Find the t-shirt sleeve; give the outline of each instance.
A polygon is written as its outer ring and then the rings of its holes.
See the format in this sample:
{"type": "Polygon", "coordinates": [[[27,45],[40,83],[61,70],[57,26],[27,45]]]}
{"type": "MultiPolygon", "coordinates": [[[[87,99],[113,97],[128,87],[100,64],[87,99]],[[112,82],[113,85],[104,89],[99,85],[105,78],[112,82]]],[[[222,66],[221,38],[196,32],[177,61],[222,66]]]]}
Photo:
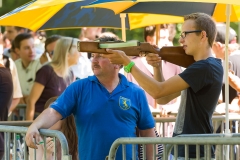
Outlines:
{"type": "Polygon", "coordinates": [[[46,86],[47,82],[48,82],[50,77],[51,77],[51,73],[54,71],[48,66],[44,66],[38,70],[36,74],[35,82],[42,84],[44,86],[46,86]]]}
{"type": "Polygon", "coordinates": [[[141,130],[150,129],[150,128],[154,128],[155,124],[155,121],[154,120],[148,104],[145,93],[144,92],[142,89],[138,89],[140,90],[138,95],[139,97],[138,96],[139,103],[138,103],[140,111],[139,112],[139,119],[137,123],[137,127],[141,130]]]}
{"type": "Polygon", "coordinates": [[[65,90],[58,98],[55,102],[52,103],[50,107],[57,111],[58,112],[62,115],[63,119],[67,117],[73,113],[77,105],[78,101],[78,94],[80,91],[80,89],[78,87],[76,82],[75,82],[65,89],[65,90]]]}
{"type": "Polygon", "coordinates": [[[23,97],[21,89],[20,82],[18,76],[17,69],[14,62],[13,62],[11,58],[9,58],[10,62],[10,68],[12,76],[13,84],[13,89],[14,87],[13,94],[13,98],[19,98],[23,97]]]}
{"type": "Polygon", "coordinates": [[[204,87],[212,83],[213,77],[210,66],[207,62],[203,61],[198,61],[200,62],[196,62],[190,66],[181,73],[179,75],[193,90],[195,93],[202,89],[204,87]]]}

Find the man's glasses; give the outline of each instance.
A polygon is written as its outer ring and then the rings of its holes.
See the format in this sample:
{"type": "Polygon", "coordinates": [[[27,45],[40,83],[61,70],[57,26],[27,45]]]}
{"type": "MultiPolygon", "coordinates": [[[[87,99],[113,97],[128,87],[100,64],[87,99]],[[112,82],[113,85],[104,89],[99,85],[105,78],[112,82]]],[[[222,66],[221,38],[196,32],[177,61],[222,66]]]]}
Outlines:
{"type": "Polygon", "coordinates": [[[68,51],[69,53],[71,49],[73,44],[74,39],[73,37],[68,51]]]}
{"type": "Polygon", "coordinates": [[[195,33],[202,32],[202,30],[194,30],[192,31],[185,31],[180,34],[180,36],[183,40],[187,35],[187,34],[191,33],[195,33]]]}

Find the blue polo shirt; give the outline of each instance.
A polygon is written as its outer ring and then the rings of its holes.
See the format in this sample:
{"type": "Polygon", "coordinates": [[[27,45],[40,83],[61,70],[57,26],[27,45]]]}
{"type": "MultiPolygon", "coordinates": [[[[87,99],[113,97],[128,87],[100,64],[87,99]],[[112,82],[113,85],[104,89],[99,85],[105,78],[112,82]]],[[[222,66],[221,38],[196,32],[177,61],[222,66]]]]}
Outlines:
{"type": "MultiPolygon", "coordinates": [[[[108,154],[112,144],[118,137],[136,137],[135,132],[135,126],[142,130],[153,128],[155,123],[149,108],[144,91],[136,85],[128,81],[123,75],[119,74],[120,79],[120,83],[111,94],[107,90],[98,80],[96,76],[89,76],[88,78],[79,80],[71,84],[57,100],[50,106],[57,111],[65,118],[73,113],[74,115],[77,128],[79,158],[86,160],[103,160],[108,154]]],[[[127,146],[127,159],[131,159],[131,146],[127,146]]],[[[116,159],[122,159],[122,154],[121,147],[119,147],[116,159]]]]}

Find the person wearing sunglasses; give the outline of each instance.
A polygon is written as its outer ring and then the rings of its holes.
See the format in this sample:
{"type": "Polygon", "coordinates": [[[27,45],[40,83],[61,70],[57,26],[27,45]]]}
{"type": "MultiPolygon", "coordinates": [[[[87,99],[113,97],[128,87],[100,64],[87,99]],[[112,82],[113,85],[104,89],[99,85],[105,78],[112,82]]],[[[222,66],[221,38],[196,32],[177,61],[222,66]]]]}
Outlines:
{"type": "Polygon", "coordinates": [[[36,78],[35,80],[27,102],[26,113],[26,120],[33,120],[37,116],[44,110],[44,106],[47,100],[52,97],[59,96],[74,79],[73,73],[70,71],[70,67],[77,64],[78,59],[80,54],[77,50],[77,43],[78,39],[67,37],[61,37],[57,42],[54,50],[54,54],[52,58],[52,61],[47,64],[43,65],[41,69],[36,73],[36,78]]]}
{"type": "Polygon", "coordinates": [[[40,58],[40,62],[42,65],[51,61],[53,55],[53,51],[55,47],[57,40],[61,38],[61,36],[57,35],[53,35],[49,37],[48,37],[45,42],[45,50],[43,54],[42,54],[40,58]]]}

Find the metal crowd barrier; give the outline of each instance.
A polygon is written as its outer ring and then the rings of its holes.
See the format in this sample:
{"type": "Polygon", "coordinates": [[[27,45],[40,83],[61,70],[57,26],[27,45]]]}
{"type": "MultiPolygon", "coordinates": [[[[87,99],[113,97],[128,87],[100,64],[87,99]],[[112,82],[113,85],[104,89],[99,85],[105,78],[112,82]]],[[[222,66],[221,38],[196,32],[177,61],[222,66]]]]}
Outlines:
{"type": "Polygon", "coordinates": [[[33,121],[0,121],[0,125],[16,126],[22,126],[27,127],[31,125],[33,121]]]}
{"type": "MultiPolygon", "coordinates": [[[[226,135],[222,134],[197,134],[193,135],[182,135],[177,137],[169,138],[140,138],[142,137],[136,138],[120,138],[116,140],[115,140],[110,149],[108,159],[111,160],[115,160],[116,154],[117,151],[119,146],[122,145],[122,150],[123,160],[126,160],[126,145],[132,144],[132,159],[136,159],[136,145],[141,144],[145,145],[148,144],[163,144],[163,148],[164,148],[163,154],[160,155],[156,153],[156,145],[154,145],[154,149],[153,156],[155,159],[157,156],[161,156],[163,160],[169,160],[169,156],[171,152],[171,151],[174,147],[174,159],[177,160],[178,155],[176,151],[178,147],[178,145],[184,145],[185,149],[185,160],[189,159],[188,155],[189,153],[189,145],[195,145],[196,147],[196,160],[204,159],[205,160],[211,160],[211,149],[213,145],[218,145],[222,148],[230,146],[231,150],[230,151],[230,156],[229,158],[225,157],[222,155],[216,160],[221,160],[226,159],[235,160],[235,157],[239,158],[239,154],[238,156],[234,151],[235,144],[236,145],[240,145],[240,134],[230,134],[226,135]],[[200,145],[204,145],[204,157],[200,157],[200,145]]],[[[146,158],[146,147],[143,147],[143,156],[145,160],[146,158]]]]}
{"type": "MultiPolygon", "coordinates": [[[[17,134],[23,136],[24,138],[27,131],[27,127],[11,126],[5,125],[0,125],[0,132],[4,132],[4,145],[5,151],[4,156],[4,160],[10,160],[10,152],[11,132],[13,135],[13,146],[14,146],[12,150],[13,152],[13,160],[16,160],[17,158],[17,153],[16,155],[17,147],[16,149],[17,144],[16,140],[17,134]]],[[[70,154],[69,156],[69,150],[67,141],[63,133],[59,131],[55,130],[41,129],[39,131],[44,140],[44,147],[45,149],[47,147],[45,145],[46,137],[53,137],[54,143],[55,141],[55,146],[54,159],[56,160],[56,140],[57,138],[61,145],[61,154],[62,160],[71,160],[72,158],[70,154]]],[[[27,147],[24,139],[23,141],[24,147],[24,160],[28,160],[29,158],[28,152],[27,151],[27,147]]],[[[16,121],[25,125],[29,125],[31,122],[27,121],[28,122],[16,121]]],[[[46,159],[46,150],[44,149],[44,159],[46,159]]],[[[34,159],[36,159],[36,150],[34,150],[34,159]]],[[[8,123],[9,124],[10,122],[4,122],[7,124],[8,123]]],[[[1,124],[5,123],[3,122],[1,122],[1,124]]]]}
{"type": "MultiPolygon", "coordinates": [[[[176,117],[155,117],[154,120],[155,118],[156,126],[155,124],[156,129],[161,137],[170,137],[173,135],[171,134],[174,128],[174,122],[176,121],[176,117]]],[[[224,131],[225,115],[216,115],[212,117],[212,120],[214,128],[214,132],[215,134],[218,130],[218,133],[224,133],[224,131]]],[[[230,128],[231,133],[240,133],[239,123],[240,119],[240,115],[238,114],[229,114],[229,118],[230,128]]]]}
{"type": "Polygon", "coordinates": [[[26,110],[26,104],[18,104],[16,107],[16,108],[11,114],[8,118],[9,121],[21,120],[25,120],[26,118],[26,114],[25,116],[26,110]],[[19,112],[18,113],[16,116],[15,111],[19,112]]]}

